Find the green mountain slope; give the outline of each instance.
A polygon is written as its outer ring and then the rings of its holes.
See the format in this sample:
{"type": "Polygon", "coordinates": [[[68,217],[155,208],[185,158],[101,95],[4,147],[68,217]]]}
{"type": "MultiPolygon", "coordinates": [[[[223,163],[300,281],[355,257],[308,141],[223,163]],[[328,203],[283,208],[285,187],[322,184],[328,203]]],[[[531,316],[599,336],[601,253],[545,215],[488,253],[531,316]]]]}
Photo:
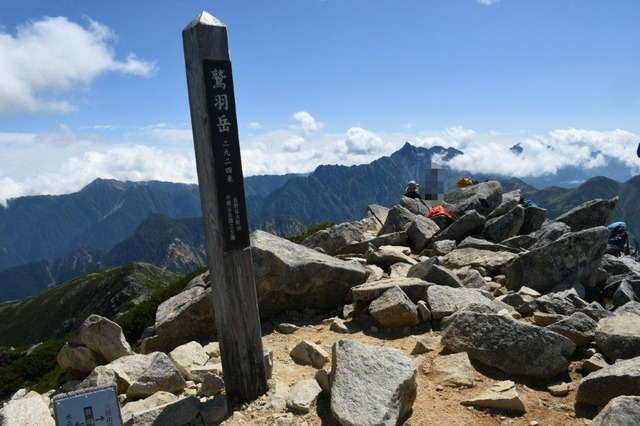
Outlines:
{"type": "Polygon", "coordinates": [[[14,346],[34,343],[59,337],[75,329],[92,313],[112,318],[141,302],[154,291],[166,287],[179,280],[180,276],[147,264],[134,263],[123,267],[108,268],[91,273],[32,297],[12,302],[0,303],[0,346],[14,346]]]}

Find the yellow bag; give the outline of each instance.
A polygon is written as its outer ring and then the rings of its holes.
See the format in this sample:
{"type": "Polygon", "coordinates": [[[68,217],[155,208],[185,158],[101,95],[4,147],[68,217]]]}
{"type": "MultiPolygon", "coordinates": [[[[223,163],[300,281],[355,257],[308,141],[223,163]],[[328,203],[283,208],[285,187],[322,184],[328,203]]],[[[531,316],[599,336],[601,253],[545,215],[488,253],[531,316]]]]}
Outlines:
{"type": "Polygon", "coordinates": [[[478,182],[470,178],[466,177],[461,177],[457,182],[457,184],[458,188],[462,188],[472,186],[478,183],[478,182]]]}

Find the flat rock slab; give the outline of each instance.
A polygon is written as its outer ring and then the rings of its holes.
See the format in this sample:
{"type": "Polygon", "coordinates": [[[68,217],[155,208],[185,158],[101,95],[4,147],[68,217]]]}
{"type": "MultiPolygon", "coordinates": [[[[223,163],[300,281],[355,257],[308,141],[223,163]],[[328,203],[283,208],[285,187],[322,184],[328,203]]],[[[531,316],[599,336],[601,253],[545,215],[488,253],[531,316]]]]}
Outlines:
{"type": "Polygon", "coordinates": [[[611,399],[624,395],[640,396],[640,357],[627,360],[621,360],[610,366],[591,373],[580,381],[576,394],[576,402],[600,406],[606,406],[611,399]]]}
{"type": "Polygon", "coordinates": [[[291,390],[287,399],[287,407],[296,412],[308,413],[314,406],[318,397],[322,390],[318,383],[315,379],[308,379],[297,383],[291,390]]]}
{"type": "Polygon", "coordinates": [[[370,304],[369,308],[369,312],[382,326],[389,327],[395,327],[412,326],[418,324],[419,320],[417,307],[399,287],[395,286],[384,293],[370,304]]]}
{"type": "Polygon", "coordinates": [[[340,340],[333,345],[331,396],[331,410],[338,422],[344,425],[396,425],[402,417],[410,411],[417,393],[417,368],[411,359],[396,349],[366,345],[346,340],[340,340]]]}
{"type": "Polygon", "coordinates": [[[433,319],[440,319],[453,313],[471,304],[481,304],[493,306],[495,312],[505,308],[512,309],[507,305],[496,301],[490,293],[476,289],[464,288],[454,288],[434,285],[427,290],[428,301],[433,319]]]}
{"type": "Polygon", "coordinates": [[[470,266],[474,268],[481,267],[490,272],[495,273],[501,273],[504,267],[519,256],[517,254],[505,251],[501,251],[497,252],[488,250],[482,250],[474,248],[461,248],[453,251],[444,256],[443,261],[444,265],[452,270],[466,266],[470,266]]]}
{"type": "Polygon", "coordinates": [[[462,401],[461,404],[467,406],[473,406],[479,408],[486,408],[502,410],[517,413],[526,413],[526,408],[515,387],[514,381],[504,381],[497,383],[488,390],[476,397],[471,399],[462,401]]]}
{"type": "Polygon", "coordinates": [[[397,286],[401,288],[404,293],[415,303],[421,300],[427,300],[427,289],[434,284],[430,283],[418,278],[398,278],[392,279],[381,280],[377,282],[367,283],[353,287],[350,292],[351,298],[354,302],[369,302],[380,297],[384,293],[390,289],[397,286]]]}
{"type": "Polygon", "coordinates": [[[598,326],[595,332],[595,341],[606,357],[612,360],[634,358],[640,356],[640,317],[632,315],[623,315],[603,319],[599,321],[598,326]]]}
{"type": "Polygon", "coordinates": [[[593,420],[591,424],[593,426],[629,425],[636,425],[640,424],[640,397],[636,396],[620,396],[611,400],[605,407],[593,420]]]}
{"type": "Polygon", "coordinates": [[[474,371],[467,353],[463,352],[438,357],[433,360],[431,368],[431,374],[435,382],[454,387],[464,386],[465,387],[475,387],[475,381],[473,371],[474,371]]]}
{"type": "Polygon", "coordinates": [[[570,363],[572,354],[576,346],[572,341],[561,335],[533,325],[517,321],[508,316],[475,312],[464,310],[452,315],[443,326],[442,335],[442,342],[454,352],[466,352],[473,358],[507,373],[531,377],[548,378],[566,371],[570,363]]]}

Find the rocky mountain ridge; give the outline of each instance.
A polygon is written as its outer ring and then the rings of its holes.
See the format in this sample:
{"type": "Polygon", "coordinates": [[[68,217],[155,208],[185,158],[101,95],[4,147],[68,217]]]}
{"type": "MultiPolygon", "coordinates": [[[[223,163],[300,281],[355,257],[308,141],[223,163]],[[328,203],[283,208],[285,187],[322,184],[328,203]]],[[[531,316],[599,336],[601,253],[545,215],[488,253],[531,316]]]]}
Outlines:
{"type": "MultiPolygon", "coordinates": [[[[179,241],[164,241],[161,245],[155,242],[144,241],[140,233],[133,235],[150,215],[161,214],[174,220],[201,216],[201,211],[197,186],[162,182],[122,182],[98,179],[76,194],[57,196],[22,197],[11,202],[7,208],[0,207],[0,301],[29,296],[78,276],[102,265],[131,262],[146,262],[180,272],[204,259],[201,230],[189,225],[188,236],[181,230],[179,241]],[[142,250],[138,248],[153,246],[154,250],[142,250]],[[117,250],[117,255],[108,253],[117,250]]],[[[434,157],[445,163],[461,153],[453,149],[416,147],[407,143],[399,151],[368,164],[356,166],[320,166],[309,175],[255,176],[244,179],[251,229],[261,229],[277,235],[295,235],[321,221],[338,223],[357,219],[371,202],[389,208],[397,203],[408,179],[422,180],[434,157]]],[[[524,195],[546,208],[548,217],[554,218],[589,199],[621,196],[614,215],[616,220],[625,220],[634,236],[640,232],[640,177],[621,183],[602,177],[592,178],[574,189],[552,187],[538,190],[517,179],[472,174],[480,182],[494,177],[500,181],[505,191],[520,189],[524,195]]],[[[440,177],[446,189],[456,188],[455,182],[464,172],[450,170],[443,166],[440,177]]],[[[158,226],[172,231],[182,226],[157,220],[158,226]]]]}
{"type": "MultiPolygon", "coordinates": [[[[83,324],[60,353],[58,362],[83,382],[70,382],[56,393],[97,386],[115,386],[120,397],[124,424],[211,424],[502,424],[506,419],[531,424],[583,424],[587,418],[595,425],[639,423],[640,392],[637,387],[640,364],[640,266],[635,258],[604,255],[609,224],[619,198],[590,200],[551,221],[543,208],[519,205],[520,191],[504,192],[499,182],[491,181],[445,194],[445,207],[458,219],[453,221],[441,216],[427,217],[428,207],[419,200],[405,198],[391,208],[371,205],[362,220],[341,223],[310,237],[300,246],[259,230],[251,238],[258,303],[263,321],[263,337],[272,385],[267,395],[243,405],[224,394],[224,376],[214,338],[212,292],[205,275],[196,278],[182,293],[164,302],[157,310],[154,330],[142,339],[139,355],[133,352],[119,329],[96,315],[83,324]]],[[[1,409],[5,420],[16,422],[36,419],[41,424],[53,424],[48,409],[51,393],[43,397],[37,394],[17,395],[1,409]]]]}

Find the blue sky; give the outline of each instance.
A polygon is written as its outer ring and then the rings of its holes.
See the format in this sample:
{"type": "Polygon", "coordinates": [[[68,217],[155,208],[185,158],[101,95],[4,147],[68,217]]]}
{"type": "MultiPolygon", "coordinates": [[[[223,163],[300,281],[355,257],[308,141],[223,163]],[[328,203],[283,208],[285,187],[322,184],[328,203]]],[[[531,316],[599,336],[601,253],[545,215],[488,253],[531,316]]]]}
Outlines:
{"type": "Polygon", "coordinates": [[[166,180],[196,183],[181,35],[182,29],[204,9],[228,26],[245,175],[311,171],[320,164],[361,164],[394,152],[407,141],[418,146],[445,145],[464,150],[456,165],[475,171],[510,173],[519,176],[551,173],[563,166],[595,167],[617,157],[636,173],[640,171],[635,151],[640,139],[640,2],[634,0],[597,1],[593,0],[322,0],[134,1],[0,0],[0,200],[28,194],[55,194],[76,191],[98,176],[123,180],[166,180]],[[526,150],[516,159],[508,148],[519,142],[526,150]]]}

